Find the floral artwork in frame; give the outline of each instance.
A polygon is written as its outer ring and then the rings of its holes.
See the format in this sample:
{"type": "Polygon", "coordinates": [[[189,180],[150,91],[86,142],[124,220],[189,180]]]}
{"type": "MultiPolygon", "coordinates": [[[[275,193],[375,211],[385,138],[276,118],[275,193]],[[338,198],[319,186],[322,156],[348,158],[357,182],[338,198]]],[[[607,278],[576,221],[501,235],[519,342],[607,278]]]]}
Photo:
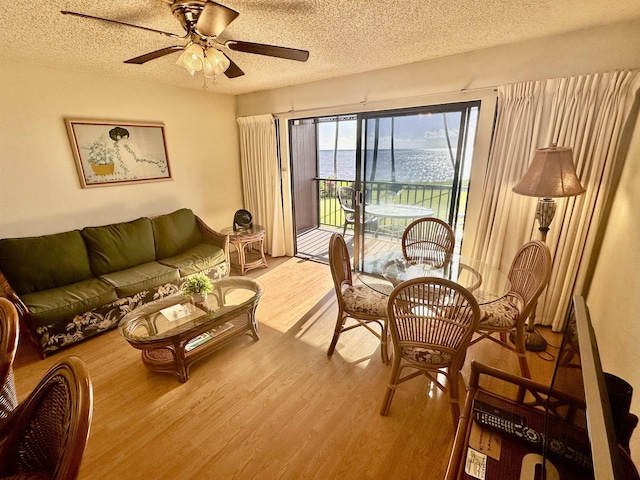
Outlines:
{"type": "Polygon", "coordinates": [[[163,123],[122,122],[100,121],[77,119],[65,119],[82,188],[114,185],[141,182],[171,180],[171,176],[164,134],[164,127],[163,123]]]}

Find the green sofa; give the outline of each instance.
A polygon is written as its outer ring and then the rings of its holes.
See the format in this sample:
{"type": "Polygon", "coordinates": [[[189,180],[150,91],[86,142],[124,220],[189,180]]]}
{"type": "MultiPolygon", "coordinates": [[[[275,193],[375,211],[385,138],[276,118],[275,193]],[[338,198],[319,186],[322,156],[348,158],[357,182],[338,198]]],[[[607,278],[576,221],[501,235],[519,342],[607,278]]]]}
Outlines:
{"type": "Polygon", "coordinates": [[[213,279],[227,276],[230,270],[228,237],[212,230],[189,209],[181,209],[169,214],[151,218],[144,217],[132,221],[36,237],[0,239],[0,296],[6,297],[16,305],[22,321],[43,358],[65,347],[115,327],[123,316],[140,305],[178,292],[185,278],[195,273],[204,272],[213,279]]]}

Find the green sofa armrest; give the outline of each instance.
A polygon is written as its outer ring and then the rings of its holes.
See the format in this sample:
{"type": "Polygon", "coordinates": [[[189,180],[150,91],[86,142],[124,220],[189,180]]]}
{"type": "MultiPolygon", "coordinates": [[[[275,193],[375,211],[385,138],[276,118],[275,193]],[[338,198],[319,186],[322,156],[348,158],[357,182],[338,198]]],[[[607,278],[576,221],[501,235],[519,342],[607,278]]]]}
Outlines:
{"type": "Polygon", "coordinates": [[[201,233],[203,242],[206,243],[217,246],[223,249],[227,266],[227,271],[230,271],[230,247],[229,236],[217,232],[206,225],[200,217],[196,216],[196,223],[201,233]]]}

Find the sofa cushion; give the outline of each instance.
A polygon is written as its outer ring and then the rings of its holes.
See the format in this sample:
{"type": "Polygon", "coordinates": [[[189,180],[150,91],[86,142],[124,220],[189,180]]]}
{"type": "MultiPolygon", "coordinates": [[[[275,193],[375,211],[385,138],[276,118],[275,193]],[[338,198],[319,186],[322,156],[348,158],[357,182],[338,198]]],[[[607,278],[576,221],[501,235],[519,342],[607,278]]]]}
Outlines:
{"type": "Polygon", "coordinates": [[[190,209],[181,209],[172,213],[156,217],[151,220],[153,228],[153,234],[155,243],[156,259],[163,259],[175,256],[201,243],[202,241],[202,236],[196,224],[196,217],[190,209]]]}
{"type": "Polygon", "coordinates": [[[119,271],[155,260],[155,249],[150,218],[141,218],[134,221],[119,223],[97,227],[87,227],[82,230],[82,234],[86,242],[92,271],[97,276],[119,271]]]}
{"type": "Polygon", "coordinates": [[[89,279],[93,277],[85,244],[79,230],[74,230],[68,232],[42,236],[4,239],[0,240],[0,269],[6,277],[13,289],[20,295],[55,288],[89,279]]]}
{"type": "Polygon", "coordinates": [[[201,243],[181,254],[160,260],[159,263],[179,270],[180,277],[184,277],[203,270],[207,270],[225,261],[225,253],[222,248],[209,244],[201,243]]]}
{"type": "Polygon", "coordinates": [[[93,278],[84,281],[52,289],[26,294],[20,297],[29,309],[35,327],[54,324],[102,305],[117,300],[117,295],[114,287],[98,279],[93,278]]]}
{"type": "Polygon", "coordinates": [[[132,268],[101,275],[100,278],[116,288],[116,292],[119,297],[125,297],[132,296],[142,291],[149,290],[157,286],[178,281],[180,277],[177,269],[162,265],[156,262],[149,262],[132,268]]]}

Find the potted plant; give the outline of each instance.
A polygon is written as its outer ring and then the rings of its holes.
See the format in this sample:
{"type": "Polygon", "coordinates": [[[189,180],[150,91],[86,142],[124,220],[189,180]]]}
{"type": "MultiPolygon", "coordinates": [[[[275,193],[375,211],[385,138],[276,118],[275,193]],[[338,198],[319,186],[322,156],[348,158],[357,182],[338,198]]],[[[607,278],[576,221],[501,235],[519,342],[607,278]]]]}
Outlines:
{"type": "Polygon", "coordinates": [[[186,279],[182,286],[182,293],[186,296],[192,297],[195,303],[201,303],[205,302],[207,298],[207,294],[213,290],[213,281],[204,273],[196,273],[186,279]]]}

